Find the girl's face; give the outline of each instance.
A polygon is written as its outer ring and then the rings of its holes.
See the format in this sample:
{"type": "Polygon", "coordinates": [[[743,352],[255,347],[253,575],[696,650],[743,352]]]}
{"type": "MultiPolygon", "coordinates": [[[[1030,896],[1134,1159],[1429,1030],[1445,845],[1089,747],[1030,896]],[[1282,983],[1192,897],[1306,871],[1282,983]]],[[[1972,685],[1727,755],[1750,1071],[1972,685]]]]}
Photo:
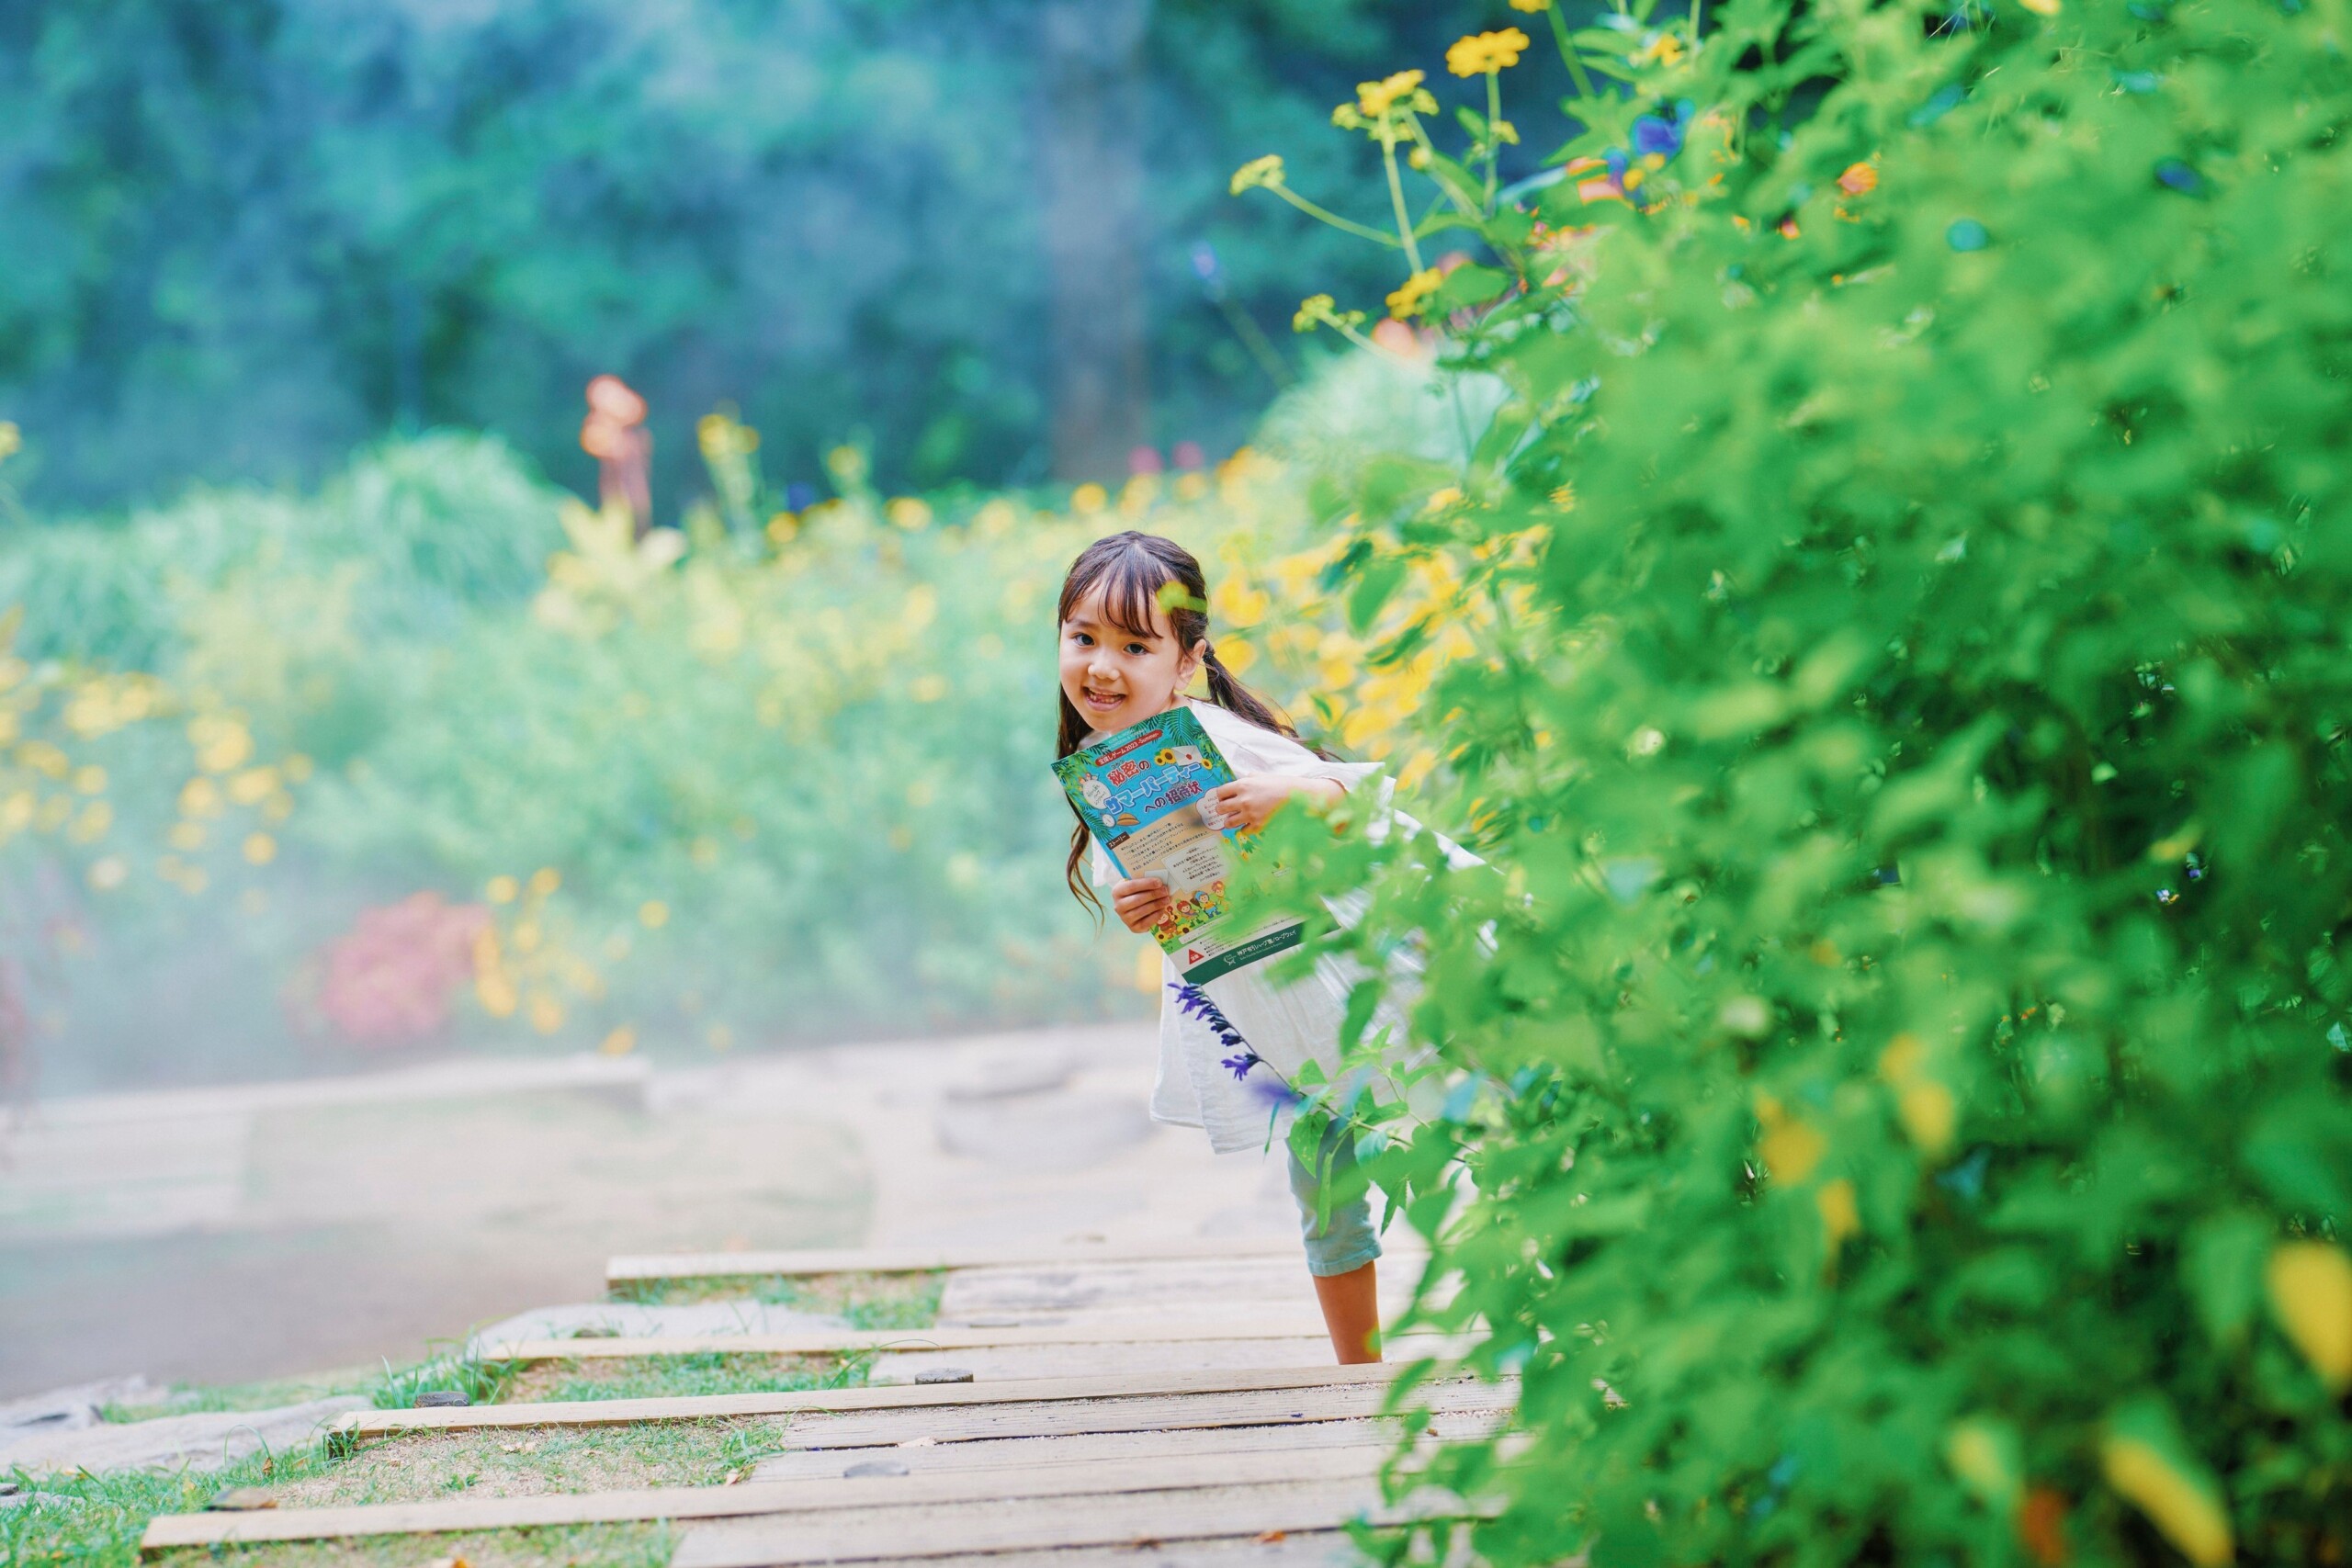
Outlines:
{"type": "Polygon", "coordinates": [[[1098,590],[1080,598],[1061,627],[1059,671],[1063,692],[1072,705],[1098,733],[1119,730],[1174,707],[1199,664],[1199,646],[1180,647],[1164,612],[1154,607],[1149,631],[1118,626],[1108,619],[1098,590]]]}

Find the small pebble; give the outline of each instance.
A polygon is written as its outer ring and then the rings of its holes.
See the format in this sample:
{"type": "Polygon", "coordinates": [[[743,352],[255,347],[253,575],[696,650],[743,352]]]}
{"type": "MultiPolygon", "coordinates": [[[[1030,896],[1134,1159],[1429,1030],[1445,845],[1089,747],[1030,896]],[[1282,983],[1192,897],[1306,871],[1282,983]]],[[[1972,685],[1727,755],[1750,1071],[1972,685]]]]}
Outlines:
{"type": "Polygon", "coordinates": [[[918,1384],[969,1383],[975,1381],[973,1372],[967,1370],[952,1368],[937,1368],[916,1372],[914,1382],[918,1384]]]}
{"type": "Polygon", "coordinates": [[[470,1398],[460,1391],[432,1391],[417,1394],[412,1404],[414,1408],[462,1407],[470,1405],[470,1398]]]}
{"type": "Polygon", "coordinates": [[[845,1478],[906,1475],[910,1473],[909,1466],[903,1461],[892,1460],[874,1460],[851,1465],[842,1472],[845,1478]]]}

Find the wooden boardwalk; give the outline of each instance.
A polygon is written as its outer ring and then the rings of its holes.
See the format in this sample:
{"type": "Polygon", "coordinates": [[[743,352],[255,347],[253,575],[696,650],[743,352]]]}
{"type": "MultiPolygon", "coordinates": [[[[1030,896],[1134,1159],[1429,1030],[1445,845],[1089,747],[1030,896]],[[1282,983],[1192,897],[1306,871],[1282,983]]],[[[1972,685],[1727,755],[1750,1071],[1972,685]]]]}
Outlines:
{"type": "MultiPolygon", "coordinates": [[[[1090,1568],[1207,1559],[1242,1568],[1295,1568],[1349,1557],[1347,1524],[1465,1512],[1470,1504],[1431,1489],[1385,1496],[1377,1477],[1402,1434],[1390,1411],[1393,1368],[1333,1366],[1296,1250],[1182,1247],[1162,1252],[770,1254],[614,1260],[616,1284],[723,1277],[947,1271],[938,1326],[918,1330],[530,1341],[491,1348],[515,1361],[650,1359],[718,1350],[788,1355],[873,1354],[876,1382],[841,1389],[358,1412],[338,1423],[333,1440],[348,1451],[433,1434],[640,1427],[723,1418],[777,1422],[784,1448],[738,1484],[159,1516],[146,1530],[142,1551],[664,1520],[675,1530],[673,1568],[907,1563],[931,1568],[1090,1568]],[[944,1358],[972,1382],[886,1382],[894,1362],[909,1377],[944,1358]]],[[[1421,1384],[1410,1403],[1432,1413],[1424,1444],[1493,1431],[1507,1418],[1516,1390],[1453,1375],[1421,1384]]],[[[1420,1337],[1392,1348],[1401,1359],[1446,1355],[1452,1342],[1420,1337]]]]}

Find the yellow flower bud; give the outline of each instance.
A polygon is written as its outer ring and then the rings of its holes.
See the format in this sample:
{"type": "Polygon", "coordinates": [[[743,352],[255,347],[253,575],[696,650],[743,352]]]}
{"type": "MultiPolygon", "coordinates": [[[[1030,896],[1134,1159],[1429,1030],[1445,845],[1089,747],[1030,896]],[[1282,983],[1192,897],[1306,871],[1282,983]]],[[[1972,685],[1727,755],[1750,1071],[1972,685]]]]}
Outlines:
{"type": "Polygon", "coordinates": [[[2265,1279],[2272,1312],[2281,1328],[2331,1391],[2339,1394],[2352,1385],[2352,1262],[2341,1249],[2320,1241],[2284,1242],[2273,1250],[2266,1267],[2265,1279]]]}

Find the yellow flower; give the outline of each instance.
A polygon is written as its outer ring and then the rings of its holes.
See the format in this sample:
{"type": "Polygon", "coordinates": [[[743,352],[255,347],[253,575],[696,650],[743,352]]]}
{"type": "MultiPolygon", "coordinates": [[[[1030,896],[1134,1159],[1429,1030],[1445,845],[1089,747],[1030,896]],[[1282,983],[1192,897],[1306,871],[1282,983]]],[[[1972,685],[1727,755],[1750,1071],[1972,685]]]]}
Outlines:
{"type": "Polygon", "coordinates": [[[2233,1561],[2233,1537],[2229,1518],[2212,1487],[2201,1477],[2188,1472],[2155,1445],[2136,1437],[2111,1434],[2103,1443],[2100,1457],[2104,1474],[2115,1491],[2136,1506],[2158,1529],[2197,1568],[2218,1568],[2233,1561]]]}
{"type": "Polygon", "coordinates": [[[277,845],[272,836],[265,832],[255,831],[247,836],[242,847],[243,855],[248,863],[254,865],[267,864],[276,858],[277,845]]]}
{"type": "Polygon", "coordinates": [[[1928,1046],[1917,1036],[1907,1032],[1898,1033],[1879,1056],[1880,1077],[1897,1091],[1897,1116],[1914,1143],[1931,1158],[1940,1157],[1949,1148],[1957,1124],[1958,1102],[1951,1089],[1928,1074],[1928,1046]]]}
{"type": "Polygon", "coordinates": [[[491,878],[485,887],[486,897],[494,904],[503,904],[512,902],[518,897],[519,886],[516,878],[508,874],[499,874],[491,878]]]}
{"type": "Polygon", "coordinates": [[[1833,1258],[1847,1239],[1860,1233],[1860,1227],[1855,1185],[1849,1179],[1838,1178],[1825,1184],[1815,1194],[1816,1206],[1825,1225],[1826,1249],[1833,1258]]]}
{"type": "Polygon", "coordinates": [[[1267,154],[1246,163],[1230,177],[1229,193],[1237,196],[1248,189],[1262,187],[1269,188],[1278,187],[1285,184],[1284,160],[1278,154],[1267,154]]]}
{"type": "Polygon", "coordinates": [[[210,779],[199,776],[191,779],[184,785],[179,796],[179,807],[182,814],[190,817],[207,817],[219,814],[222,807],[220,791],[210,779]]]}
{"type": "Polygon", "coordinates": [[[1836,184],[1849,196],[1859,196],[1873,190],[1879,183],[1878,172],[1868,161],[1853,163],[1840,175],[1836,184]]]}
{"type": "Polygon", "coordinates": [[[933,513],[929,504],[918,498],[900,497],[890,500],[885,506],[885,515],[891,524],[908,532],[917,532],[927,526],[933,520],[933,513]]]}
{"type": "Polygon", "coordinates": [[[640,907],[637,914],[640,923],[648,930],[659,929],[666,924],[670,917],[670,911],[667,904],[660,900],[646,900],[640,907]]]}
{"type": "Polygon", "coordinates": [[[13,422],[0,422],[0,460],[4,460],[20,449],[22,444],[20,427],[13,422]]]}
{"type": "Polygon", "coordinates": [[[599,1054],[609,1056],[625,1055],[634,1049],[637,1043],[637,1032],[630,1025],[621,1025],[611,1031],[598,1045],[599,1054]]]}
{"type": "Polygon", "coordinates": [[[2019,0],[2025,8],[2038,15],[2045,17],[2055,17],[2061,9],[2061,0],[2019,0]]]}
{"type": "Polygon", "coordinates": [[[1897,1116],[1914,1143],[1931,1159],[1939,1158],[1950,1149],[1957,1121],[1957,1102],[1951,1089],[1937,1081],[1923,1079],[1902,1089],[1897,1103],[1897,1116]]]}
{"type": "Polygon", "coordinates": [[[1764,1129],[1758,1150],[1770,1176],[1777,1182],[1794,1183],[1803,1181],[1818,1165],[1828,1150],[1826,1136],[1804,1122],[1789,1116],[1776,1097],[1758,1096],[1756,1113],[1764,1129]]]}
{"type": "Polygon", "coordinates": [[[1515,65],[1531,42],[1527,35],[1515,27],[1500,30],[1464,36],[1447,49],[1446,61],[1449,71],[1459,77],[1469,77],[1496,72],[1515,65]]]}
{"type": "Polygon", "coordinates": [[[2352,1261],[2340,1249],[2321,1241],[2282,1243],[2272,1252],[2266,1268],[2266,1283],[2273,1312],[2283,1329],[2331,1391],[2340,1393],[2352,1384],[2352,1261]]]}
{"type": "Polygon", "coordinates": [[[1679,37],[1669,32],[1660,32],[1632,58],[1636,64],[1655,63],[1670,66],[1679,60],[1686,51],[1679,37]]]}
{"type": "Polygon", "coordinates": [[[1071,511],[1080,515],[1091,515],[1102,510],[1108,502],[1108,492],[1102,485],[1090,481],[1080,485],[1073,490],[1070,499],[1071,511]]]}
{"type": "Polygon", "coordinates": [[[1394,73],[1378,82],[1365,82],[1357,84],[1357,108],[1363,115],[1377,118],[1390,113],[1399,101],[1412,96],[1425,79],[1425,73],[1415,69],[1394,73]]]}
{"type": "Polygon", "coordinates": [[[1982,1417],[1969,1417],[1955,1425],[1948,1433],[1943,1455],[1954,1473],[1976,1495],[2006,1510],[2013,1508],[2024,1487],[2016,1433],[2003,1424],[1982,1417]]]}
{"type": "Polygon", "coordinates": [[[1443,276],[1436,268],[1427,268],[1411,275],[1401,287],[1385,297],[1391,316],[1404,321],[1419,313],[1422,301],[1436,291],[1443,276]]]}
{"type": "Polygon", "coordinates": [[[1509,0],[1510,7],[1521,13],[1539,14],[1548,9],[1551,0],[1509,0]]]}

